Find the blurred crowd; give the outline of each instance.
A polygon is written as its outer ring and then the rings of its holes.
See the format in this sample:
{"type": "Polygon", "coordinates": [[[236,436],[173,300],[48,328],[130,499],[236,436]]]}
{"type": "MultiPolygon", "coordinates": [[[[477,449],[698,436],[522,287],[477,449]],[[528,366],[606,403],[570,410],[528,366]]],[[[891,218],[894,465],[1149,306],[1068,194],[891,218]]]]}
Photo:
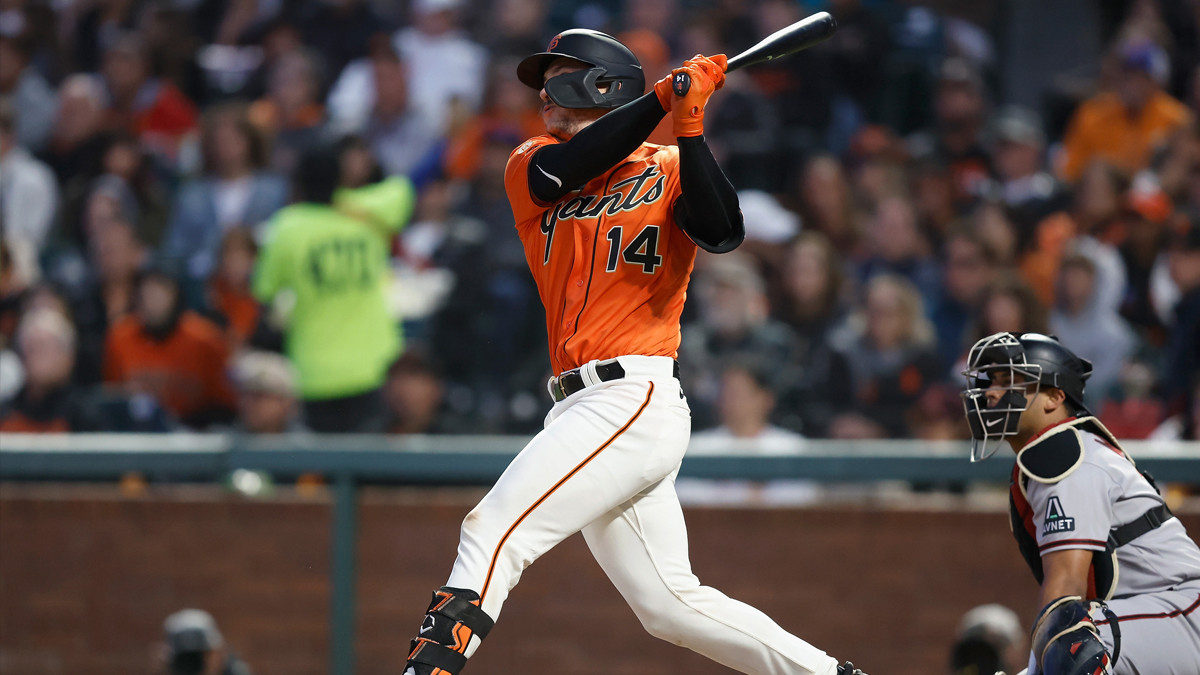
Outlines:
{"type": "MultiPolygon", "coordinates": [[[[1003,51],[1020,43],[970,19],[973,2],[882,0],[0,0],[0,431],[111,431],[228,430],[244,432],[529,433],[539,429],[550,404],[544,317],[502,184],[511,149],[542,131],[537,93],[516,81],[515,64],[565,28],[590,27],[615,34],[639,56],[650,84],[691,54],[736,53],[814,10],[830,10],[841,27],[832,41],[792,57],[734,73],[710,104],[706,137],[740,195],[748,238],[738,252],[699,256],[683,320],[682,377],[698,433],[770,443],[804,437],[953,439],[967,436],[959,394],[964,353],[976,339],[999,331],[1051,333],[1094,364],[1087,404],[1121,438],[1196,438],[1200,410],[1200,3],[1195,0],[1096,1],[1100,49],[1093,77],[1046,92],[1038,109],[1009,105],[1002,91],[1003,51]]],[[[669,122],[650,141],[671,144],[669,122]]]]}

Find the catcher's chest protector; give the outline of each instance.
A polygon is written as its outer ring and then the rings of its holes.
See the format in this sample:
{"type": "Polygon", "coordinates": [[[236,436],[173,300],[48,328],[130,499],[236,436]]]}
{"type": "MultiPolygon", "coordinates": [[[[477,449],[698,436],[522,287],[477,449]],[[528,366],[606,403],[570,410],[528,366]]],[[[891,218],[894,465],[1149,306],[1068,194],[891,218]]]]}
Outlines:
{"type": "MultiPolygon", "coordinates": [[[[1028,491],[1031,481],[1046,485],[1054,485],[1066,479],[1083,463],[1085,450],[1084,433],[1099,443],[1092,443],[1090,452],[1105,452],[1105,447],[1133,465],[1133,460],[1121,449],[1117,440],[1095,418],[1086,417],[1067,421],[1037,437],[1018,452],[1010,487],[1010,524],[1020,551],[1039,585],[1044,581],[1044,573],[1038,538],[1035,511],[1028,498],[1028,491]]],[[[1094,550],[1088,577],[1088,599],[1110,600],[1116,590],[1120,572],[1117,549],[1144,533],[1156,528],[1172,516],[1164,505],[1148,511],[1139,518],[1110,530],[1103,550],[1094,550]]],[[[1139,471],[1149,484],[1156,489],[1152,478],[1143,472],[1139,471]]]]}

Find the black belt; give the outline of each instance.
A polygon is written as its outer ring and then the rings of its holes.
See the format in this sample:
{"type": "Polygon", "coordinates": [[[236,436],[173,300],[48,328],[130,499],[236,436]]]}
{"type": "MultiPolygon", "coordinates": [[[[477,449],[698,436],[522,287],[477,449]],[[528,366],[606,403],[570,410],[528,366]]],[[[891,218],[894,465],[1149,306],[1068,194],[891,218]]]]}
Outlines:
{"type": "Polygon", "coordinates": [[[1114,549],[1125,545],[1139,537],[1157,528],[1174,516],[1165,503],[1151,509],[1135,520],[1112,530],[1108,539],[1109,545],[1114,549]]]}
{"type": "MultiPolygon", "coordinates": [[[[552,384],[550,388],[552,397],[555,402],[561,401],[586,387],[579,367],[561,374],[552,384]]],[[[617,360],[607,362],[597,363],[595,367],[596,374],[600,381],[605,382],[624,378],[626,374],[624,369],[617,360]]],[[[679,380],[680,372],[678,361],[673,361],[673,376],[679,380]]]]}

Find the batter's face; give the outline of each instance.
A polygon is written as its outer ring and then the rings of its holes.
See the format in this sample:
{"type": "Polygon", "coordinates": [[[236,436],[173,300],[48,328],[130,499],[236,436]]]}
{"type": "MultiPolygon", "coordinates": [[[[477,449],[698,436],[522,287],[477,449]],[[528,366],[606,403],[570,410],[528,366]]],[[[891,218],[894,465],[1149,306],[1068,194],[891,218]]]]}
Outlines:
{"type": "MultiPolygon", "coordinates": [[[[560,107],[552,102],[544,88],[539,92],[543,105],[541,115],[549,134],[566,141],[608,111],[604,109],[568,109],[560,107]]],[[[563,57],[552,62],[545,72],[543,82],[547,81],[553,77],[582,70],[588,66],[574,59],[563,57]]],[[[601,93],[605,92],[607,87],[601,87],[601,93]]]]}

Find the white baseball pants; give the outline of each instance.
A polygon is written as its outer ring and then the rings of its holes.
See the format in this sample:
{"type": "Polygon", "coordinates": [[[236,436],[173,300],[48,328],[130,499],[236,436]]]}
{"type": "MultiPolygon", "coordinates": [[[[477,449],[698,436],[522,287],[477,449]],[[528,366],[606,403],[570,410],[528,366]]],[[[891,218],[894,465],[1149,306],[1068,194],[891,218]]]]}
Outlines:
{"type": "MultiPolygon", "coordinates": [[[[730,668],[755,675],[835,675],[838,663],[823,652],[787,632],[762,612],[703,585],[691,571],[684,518],[673,483],[690,438],[690,412],[668,357],[619,357],[626,378],[599,383],[592,363],[583,367],[586,388],[556,404],[547,417],[545,428],[527,445],[463,523],[457,560],[446,586],[475,590],[482,598],[481,608],[496,620],[504,602],[525,568],[562,540],[581,530],[593,555],[646,628],[653,636],[688,648],[730,668]]],[[[474,637],[466,653],[469,657],[480,644],[474,637]]]]}

